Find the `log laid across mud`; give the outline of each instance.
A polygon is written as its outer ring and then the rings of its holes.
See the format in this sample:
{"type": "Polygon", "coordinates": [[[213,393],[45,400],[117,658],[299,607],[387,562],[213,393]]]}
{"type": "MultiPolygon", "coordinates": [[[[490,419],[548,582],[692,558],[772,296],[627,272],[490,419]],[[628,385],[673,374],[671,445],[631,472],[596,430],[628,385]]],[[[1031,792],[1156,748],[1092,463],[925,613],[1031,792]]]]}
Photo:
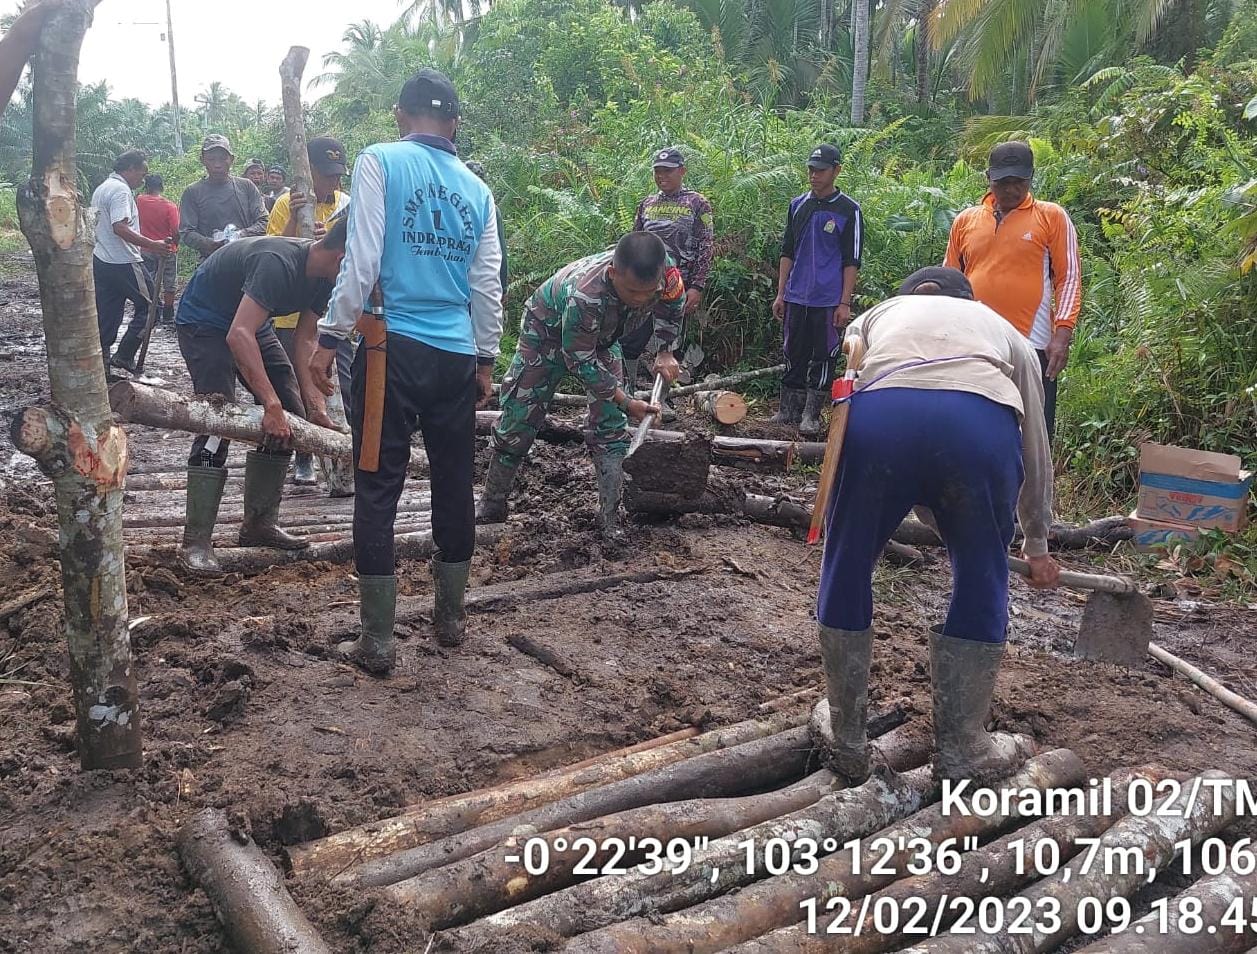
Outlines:
{"type": "Polygon", "coordinates": [[[330,954],[330,949],[302,913],[286,890],[281,875],[248,836],[233,831],[222,811],[207,809],[192,817],[180,831],[177,841],[180,856],[192,880],[204,890],[235,949],[250,954],[330,954]]]}

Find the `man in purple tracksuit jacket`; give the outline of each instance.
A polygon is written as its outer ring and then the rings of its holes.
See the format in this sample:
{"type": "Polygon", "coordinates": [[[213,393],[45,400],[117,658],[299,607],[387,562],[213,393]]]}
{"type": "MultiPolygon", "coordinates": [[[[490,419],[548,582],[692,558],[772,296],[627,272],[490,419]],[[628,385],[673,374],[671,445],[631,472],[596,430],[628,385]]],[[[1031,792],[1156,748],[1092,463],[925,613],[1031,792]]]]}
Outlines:
{"type": "Polygon", "coordinates": [[[838,148],[830,144],[820,144],[808,158],[810,191],[791,200],[781,254],[777,297],[773,304],[773,316],[784,323],[784,351],[786,370],[782,380],[781,405],[773,422],[799,425],[800,435],[815,436],[821,431],[821,411],[828,403],[842,331],[852,318],[851,304],[862,253],[862,216],[858,203],[834,187],[842,165],[838,148]]]}

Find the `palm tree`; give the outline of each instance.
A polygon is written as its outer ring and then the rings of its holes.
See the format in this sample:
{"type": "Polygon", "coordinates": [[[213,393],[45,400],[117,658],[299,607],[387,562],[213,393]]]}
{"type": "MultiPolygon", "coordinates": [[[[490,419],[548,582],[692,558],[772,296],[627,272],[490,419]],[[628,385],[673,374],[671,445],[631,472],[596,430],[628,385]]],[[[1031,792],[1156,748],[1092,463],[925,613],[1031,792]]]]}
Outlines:
{"type": "Polygon", "coordinates": [[[228,98],[232,95],[220,81],[212,81],[206,90],[194,96],[194,101],[201,106],[200,112],[207,127],[213,129],[221,126],[228,104],[228,98]]]}

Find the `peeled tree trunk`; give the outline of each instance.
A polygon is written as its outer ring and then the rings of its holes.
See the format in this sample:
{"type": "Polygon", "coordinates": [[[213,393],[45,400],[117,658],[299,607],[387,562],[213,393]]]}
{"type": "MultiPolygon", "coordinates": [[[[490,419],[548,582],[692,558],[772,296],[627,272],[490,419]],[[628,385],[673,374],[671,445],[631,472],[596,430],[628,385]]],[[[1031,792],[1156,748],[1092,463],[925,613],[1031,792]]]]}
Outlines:
{"type": "Polygon", "coordinates": [[[865,106],[870,60],[870,3],[866,0],[854,0],[852,10],[853,41],[852,97],[851,106],[851,121],[853,126],[862,126],[864,122],[865,106]]]}
{"type": "Polygon", "coordinates": [[[16,447],[33,458],[54,483],[60,529],[59,544],[65,619],[81,764],[84,769],[135,768],[143,763],[137,687],[130,651],[122,526],[122,486],[126,470],[126,435],[114,422],[108,399],[94,303],[92,268],[93,228],[77,189],[78,175],[75,154],[77,67],[82,40],[91,22],[95,0],[69,0],[48,14],[32,64],[33,162],[31,178],[18,192],[19,221],[33,253],[39,282],[51,393],[51,406],[26,408],[17,414],[10,429],[16,447]]]}

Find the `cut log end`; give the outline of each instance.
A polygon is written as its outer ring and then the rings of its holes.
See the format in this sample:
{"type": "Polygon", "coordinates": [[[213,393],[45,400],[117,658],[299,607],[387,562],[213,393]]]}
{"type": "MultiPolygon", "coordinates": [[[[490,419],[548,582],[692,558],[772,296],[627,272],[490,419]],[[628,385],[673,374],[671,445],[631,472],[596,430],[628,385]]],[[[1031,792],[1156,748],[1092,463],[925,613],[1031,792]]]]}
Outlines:
{"type": "Polygon", "coordinates": [[[699,392],[695,396],[697,405],[714,420],[720,424],[728,426],[739,423],[747,416],[748,410],[745,399],[735,392],[724,390],[699,392]]]}

